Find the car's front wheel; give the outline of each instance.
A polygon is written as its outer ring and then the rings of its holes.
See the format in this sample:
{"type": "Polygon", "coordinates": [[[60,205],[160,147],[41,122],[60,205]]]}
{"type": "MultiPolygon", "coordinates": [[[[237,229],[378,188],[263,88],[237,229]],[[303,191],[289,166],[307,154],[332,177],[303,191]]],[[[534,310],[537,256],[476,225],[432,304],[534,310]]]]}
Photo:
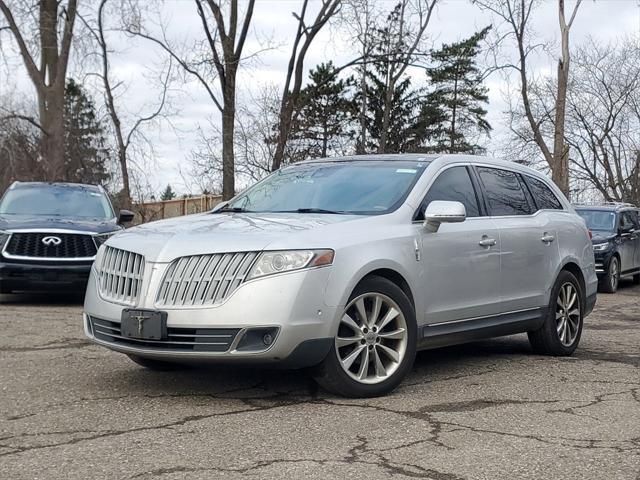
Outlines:
{"type": "Polygon", "coordinates": [[[317,367],[315,377],[319,384],[331,392],[348,397],[371,397],[385,394],[395,389],[409,371],[415,358],[417,338],[417,329],[414,309],[411,302],[399,287],[385,278],[373,276],[363,280],[356,288],[352,294],[343,313],[333,345],[324,361],[317,367]]]}
{"type": "Polygon", "coordinates": [[[579,283],[574,275],[567,271],[561,271],[552,290],[548,312],[543,325],[537,330],[528,333],[530,344],[536,353],[548,355],[565,356],[571,355],[579,345],[583,324],[583,294],[579,283]]]}
{"type": "Polygon", "coordinates": [[[600,286],[602,291],[608,293],[614,293],[617,291],[620,278],[620,264],[619,260],[617,256],[613,256],[610,261],[606,274],[602,280],[600,286]]]}

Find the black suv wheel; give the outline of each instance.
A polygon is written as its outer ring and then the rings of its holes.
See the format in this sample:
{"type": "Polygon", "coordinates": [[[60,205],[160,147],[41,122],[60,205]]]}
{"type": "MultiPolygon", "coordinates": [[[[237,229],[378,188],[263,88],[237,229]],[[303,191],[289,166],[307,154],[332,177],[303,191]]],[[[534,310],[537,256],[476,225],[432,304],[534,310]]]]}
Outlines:
{"type": "Polygon", "coordinates": [[[615,293],[618,288],[620,277],[620,262],[617,256],[615,254],[610,260],[606,275],[602,279],[600,283],[600,288],[602,292],[609,293],[615,293]]]}

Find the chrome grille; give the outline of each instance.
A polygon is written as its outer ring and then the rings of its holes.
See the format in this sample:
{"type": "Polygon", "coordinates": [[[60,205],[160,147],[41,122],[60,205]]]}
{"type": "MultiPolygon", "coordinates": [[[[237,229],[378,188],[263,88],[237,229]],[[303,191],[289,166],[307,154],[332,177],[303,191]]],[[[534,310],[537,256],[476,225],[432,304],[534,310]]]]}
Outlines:
{"type": "Polygon", "coordinates": [[[131,252],[106,246],[105,251],[96,267],[98,274],[99,290],[101,295],[104,299],[127,305],[136,305],[139,297],[144,270],[144,256],[131,252]]]}
{"type": "Polygon", "coordinates": [[[149,349],[190,351],[211,352],[225,352],[229,350],[240,329],[236,328],[185,328],[167,327],[167,339],[159,340],[138,339],[121,336],[120,324],[100,318],[90,317],[90,323],[91,331],[97,339],[114,344],[149,349]]]}
{"type": "Polygon", "coordinates": [[[91,235],[85,234],[62,233],[48,232],[13,232],[5,248],[5,252],[9,258],[16,257],[55,260],[92,260],[96,253],[96,246],[91,235]],[[52,239],[53,243],[45,243],[45,239],[52,239]]]}
{"type": "Polygon", "coordinates": [[[259,252],[240,252],[238,253],[223,253],[182,257],[174,261],[167,270],[163,279],[157,298],[157,304],[167,306],[174,305],[178,306],[191,305],[195,306],[210,305],[222,302],[244,282],[259,252]]]}

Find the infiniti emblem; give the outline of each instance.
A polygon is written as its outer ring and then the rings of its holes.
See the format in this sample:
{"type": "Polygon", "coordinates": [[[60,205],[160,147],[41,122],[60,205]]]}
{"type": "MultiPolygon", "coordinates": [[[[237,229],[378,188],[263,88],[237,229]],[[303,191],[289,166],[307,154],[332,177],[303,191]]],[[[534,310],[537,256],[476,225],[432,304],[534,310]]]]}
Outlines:
{"type": "Polygon", "coordinates": [[[62,242],[61,238],[60,238],[56,236],[47,236],[41,239],[42,243],[47,246],[57,246],[61,244],[62,242]]]}

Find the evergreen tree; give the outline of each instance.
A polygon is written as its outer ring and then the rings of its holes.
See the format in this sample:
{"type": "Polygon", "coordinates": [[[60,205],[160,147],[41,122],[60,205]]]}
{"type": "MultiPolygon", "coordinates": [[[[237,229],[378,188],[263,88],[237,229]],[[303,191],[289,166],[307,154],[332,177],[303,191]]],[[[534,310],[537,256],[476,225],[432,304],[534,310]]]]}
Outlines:
{"type": "MultiPolygon", "coordinates": [[[[385,153],[403,153],[416,151],[421,143],[424,135],[424,126],[420,115],[420,91],[411,88],[411,79],[407,77],[394,87],[392,97],[385,153]]],[[[384,103],[387,92],[387,87],[381,77],[384,73],[378,69],[369,73],[368,110],[367,126],[369,143],[367,147],[369,151],[376,151],[380,141],[383,125],[384,103]]]]}
{"type": "Polygon", "coordinates": [[[486,27],[469,38],[456,43],[444,44],[441,49],[430,53],[435,65],[426,71],[431,82],[433,90],[428,94],[422,110],[426,123],[433,126],[428,133],[430,140],[428,149],[435,152],[462,153],[481,153],[484,149],[476,143],[478,136],[489,135],[491,128],[485,117],[487,113],[483,105],[488,103],[487,88],[483,86],[483,80],[476,63],[480,48],[479,44],[487,35],[491,27],[486,27]]]}
{"type": "Polygon", "coordinates": [[[77,84],[73,79],[69,79],[66,86],[64,115],[65,125],[65,177],[66,181],[94,184],[104,184],[109,179],[108,166],[110,160],[104,127],[97,117],[95,105],[93,101],[81,85],[77,84]]]}
{"type": "Polygon", "coordinates": [[[167,184],[166,188],[165,189],[162,193],[160,199],[163,201],[167,201],[176,198],[176,195],[172,188],[170,184],[167,184]]]}
{"type": "Polygon", "coordinates": [[[384,153],[396,153],[416,151],[424,139],[424,127],[420,114],[420,102],[423,90],[412,88],[410,76],[405,74],[397,82],[389,80],[395,77],[405,61],[405,51],[410,48],[407,43],[408,33],[402,14],[402,3],[398,3],[389,15],[383,27],[376,29],[372,35],[373,53],[373,67],[367,73],[367,117],[366,121],[368,142],[364,149],[361,145],[356,146],[358,151],[384,151],[384,153]],[[385,129],[384,116],[388,108],[388,125],[385,129]]]}
{"type": "Polygon", "coordinates": [[[344,146],[349,139],[349,125],[353,118],[355,106],[353,99],[349,98],[350,90],[353,86],[353,78],[339,79],[334,65],[331,61],[319,65],[309,72],[310,83],[301,91],[299,105],[299,113],[292,132],[291,140],[293,149],[300,159],[319,157],[341,154],[344,146]]]}

